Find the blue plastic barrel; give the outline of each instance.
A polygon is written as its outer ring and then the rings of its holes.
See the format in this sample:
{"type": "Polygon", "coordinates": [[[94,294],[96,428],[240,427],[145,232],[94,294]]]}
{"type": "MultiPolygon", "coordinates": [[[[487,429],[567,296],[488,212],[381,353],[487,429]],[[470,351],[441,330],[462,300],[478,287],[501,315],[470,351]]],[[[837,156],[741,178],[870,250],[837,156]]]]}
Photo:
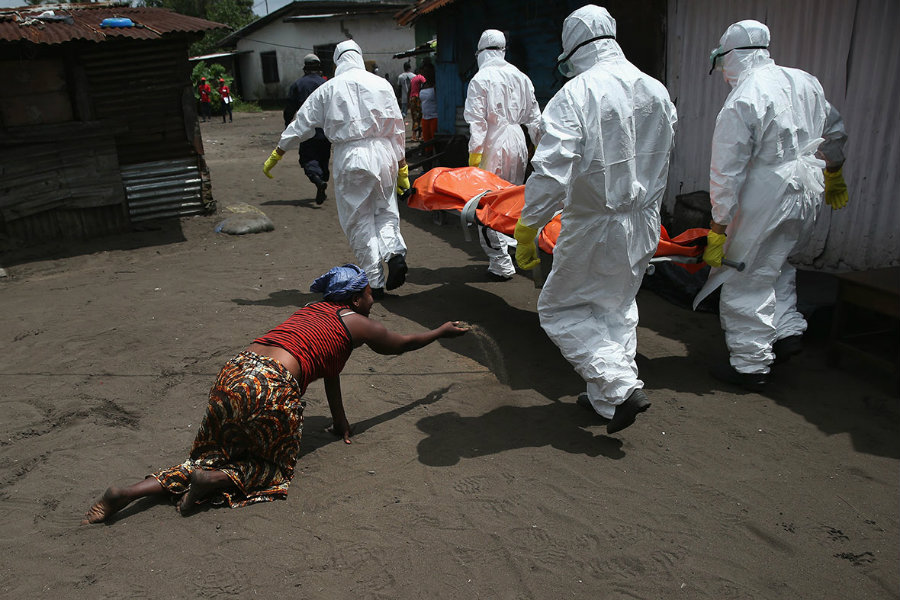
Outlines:
{"type": "Polygon", "coordinates": [[[134,26],[134,22],[129,18],[107,18],[103,19],[100,25],[103,28],[129,28],[134,26]]]}

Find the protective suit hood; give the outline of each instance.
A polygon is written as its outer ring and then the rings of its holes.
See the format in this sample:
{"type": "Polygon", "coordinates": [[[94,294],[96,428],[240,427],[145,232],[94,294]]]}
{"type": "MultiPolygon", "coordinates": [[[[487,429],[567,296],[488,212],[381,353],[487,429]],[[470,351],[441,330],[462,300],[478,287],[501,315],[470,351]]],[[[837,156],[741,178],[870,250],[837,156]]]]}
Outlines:
{"type": "MultiPolygon", "coordinates": [[[[720,44],[712,53],[721,55],[718,59],[724,78],[732,87],[736,86],[743,74],[756,67],[772,63],[767,48],[770,42],[770,33],[768,27],[763,23],[753,20],[744,20],[730,25],[720,39],[720,44]]],[[[715,63],[714,68],[719,65],[715,63]]]]}
{"type": "Polygon", "coordinates": [[[768,46],[770,42],[770,33],[768,27],[763,23],[753,20],[745,20],[732,24],[720,38],[720,47],[723,52],[746,46],[768,46]]]}
{"type": "Polygon", "coordinates": [[[567,61],[570,65],[570,76],[581,74],[605,58],[624,56],[615,39],[616,31],[616,21],[606,9],[595,5],[586,5],[571,13],[563,22],[562,39],[563,51],[558,58],[559,62],[567,61]],[[603,36],[610,36],[610,39],[589,40],[603,36]]]}
{"type": "Polygon", "coordinates": [[[506,39],[503,33],[498,30],[492,29],[488,29],[483,32],[479,40],[477,50],[477,62],[479,69],[492,64],[502,64],[505,60],[506,39]]]}
{"type": "Polygon", "coordinates": [[[334,52],[333,60],[336,67],[335,71],[335,75],[339,75],[348,70],[356,68],[365,69],[362,51],[359,45],[354,40],[346,40],[337,45],[334,52]]]}

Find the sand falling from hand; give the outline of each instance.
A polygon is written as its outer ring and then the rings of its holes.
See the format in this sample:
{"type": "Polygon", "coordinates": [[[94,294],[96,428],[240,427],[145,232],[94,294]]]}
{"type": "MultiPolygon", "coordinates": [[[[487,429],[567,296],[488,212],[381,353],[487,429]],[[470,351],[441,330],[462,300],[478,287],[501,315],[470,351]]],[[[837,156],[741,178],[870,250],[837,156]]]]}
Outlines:
{"type": "Polygon", "coordinates": [[[473,336],[477,343],[487,366],[495,375],[499,382],[505,385],[509,385],[509,380],[504,358],[499,346],[496,342],[484,329],[477,325],[460,322],[460,326],[469,328],[468,336],[473,336]]]}

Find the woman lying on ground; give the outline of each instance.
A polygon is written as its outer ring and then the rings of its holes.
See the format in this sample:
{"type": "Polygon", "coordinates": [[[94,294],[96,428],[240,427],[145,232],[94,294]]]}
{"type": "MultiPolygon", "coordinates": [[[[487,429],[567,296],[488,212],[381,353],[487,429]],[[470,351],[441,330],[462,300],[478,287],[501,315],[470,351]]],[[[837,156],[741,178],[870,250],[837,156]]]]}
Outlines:
{"type": "Polygon", "coordinates": [[[209,394],[208,405],[187,462],[158,472],[126,488],[110,487],[85,515],[82,524],[103,522],[137,498],[158,495],[178,496],[177,509],[185,516],[201,502],[218,495],[232,507],[285,497],[298,460],[305,402],[301,399],[309,383],[322,377],[336,432],[349,445],[351,430],[343,408],[339,376],[353,349],[365,343],[378,354],[399,354],[423,347],[440,338],[461,336],[468,330],[452,321],[428,332],[404,335],[390,331],[367,317],[374,302],[365,272],[354,264],[333,268],[314,282],[310,291],[323,294],[323,301],[312,303],[296,311],[288,320],[258,339],[224,366],[209,394]]]}

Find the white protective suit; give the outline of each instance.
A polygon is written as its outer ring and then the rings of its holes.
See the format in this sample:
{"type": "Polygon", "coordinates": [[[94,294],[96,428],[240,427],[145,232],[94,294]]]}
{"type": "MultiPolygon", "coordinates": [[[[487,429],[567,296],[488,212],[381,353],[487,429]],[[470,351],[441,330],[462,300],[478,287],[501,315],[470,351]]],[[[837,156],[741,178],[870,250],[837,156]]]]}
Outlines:
{"type": "MultiPolygon", "coordinates": [[[[524,181],[528,157],[526,141],[521,125],[525,125],[533,142],[537,143],[539,136],[540,112],[531,80],[517,68],[505,60],[506,39],[502,32],[490,29],[483,32],[478,43],[477,61],[479,69],[468,85],[464,111],[464,117],[470,128],[469,152],[483,154],[480,168],[493,173],[514,184],[521,185],[524,181]]],[[[490,261],[488,271],[502,277],[509,277],[515,274],[515,268],[507,250],[512,238],[479,225],[479,241],[490,261]]]]}
{"type": "MultiPolygon", "coordinates": [[[[664,85],[632,66],[614,39],[601,39],[584,44],[572,54],[567,63],[575,75],[550,101],[542,114],[542,136],[532,162],[534,171],[526,184],[521,223],[535,228],[545,225],[561,208],[562,220],[551,271],[539,297],[538,311],[542,327],[586,382],[588,397],[597,414],[611,419],[617,405],[642,386],[635,361],[638,311],[635,299],[646,268],[657,247],[660,236],[660,206],[666,185],[670,153],[673,147],[676,112],[664,85]]],[[[605,9],[589,4],[573,12],[563,23],[562,42],[565,56],[583,42],[602,35],[615,36],[615,21],[605,9]]]]}
{"type": "Polygon", "coordinates": [[[399,161],[405,159],[405,133],[404,122],[393,89],[388,81],[365,70],[361,49],[353,40],[338,43],[334,53],[335,76],[316,89],[299,109],[293,122],[283,131],[278,147],[286,150],[313,136],[317,127],[322,128],[334,147],[333,168],[339,221],[361,268],[365,270],[373,289],[385,287],[385,276],[382,262],[395,255],[406,256],[407,249],[399,228],[399,214],[395,192],[399,161]]]}
{"type": "MultiPolygon", "coordinates": [[[[804,71],[776,66],[766,49],[733,50],[718,59],[727,82],[733,87],[717,118],[712,145],[710,188],[713,221],[726,226],[725,258],[747,264],[743,272],[727,267],[714,269],[695,300],[694,307],[721,284],[720,318],[731,357],[730,362],[737,372],[767,374],[773,360],[772,345],[776,340],[802,334],[808,324],[796,309],[795,269],[786,261],[794,249],[809,238],[822,202],[823,167],[843,165],[842,149],[846,136],[840,115],[826,100],[819,80],[804,71]]],[[[732,24],[721,38],[719,53],[743,46],[769,46],[769,30],[764,24],[750,20],[732,24]]]]}

